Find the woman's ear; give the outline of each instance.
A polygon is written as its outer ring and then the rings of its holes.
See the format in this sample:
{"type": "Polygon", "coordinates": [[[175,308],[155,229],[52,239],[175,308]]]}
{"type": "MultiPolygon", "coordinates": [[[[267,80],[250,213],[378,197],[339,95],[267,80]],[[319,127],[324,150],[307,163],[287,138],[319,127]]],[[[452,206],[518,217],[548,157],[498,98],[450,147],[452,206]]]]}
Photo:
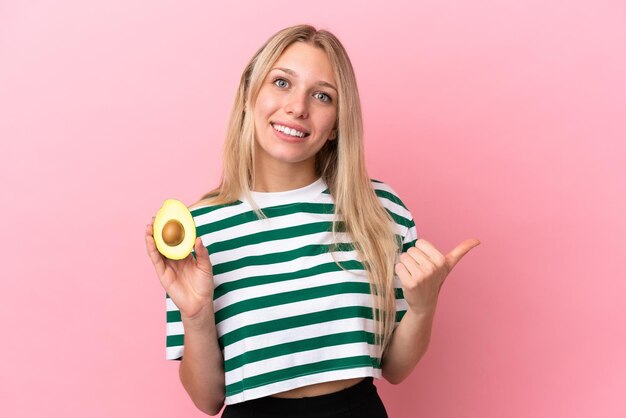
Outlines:
{"type": "Polygon", "coordinates": [[[332,140],[338,139],[337,138],[337,129],[333,129],[331,132],[330,137],[327,139],[332,140]]]}

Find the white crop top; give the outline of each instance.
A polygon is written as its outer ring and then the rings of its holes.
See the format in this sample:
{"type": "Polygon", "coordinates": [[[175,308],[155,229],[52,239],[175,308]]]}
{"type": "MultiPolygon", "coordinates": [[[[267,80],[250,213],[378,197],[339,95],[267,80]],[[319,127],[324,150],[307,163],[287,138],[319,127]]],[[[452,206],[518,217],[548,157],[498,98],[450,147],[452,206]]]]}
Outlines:
{"type": "MultiPolygon", "coordinates": [[[[233,404],[312,384],[336,380],[370,376],[381,378],[381,367],[374,342],[370,289],[366,272],[346,233],[338,233],[339,245],[333,253],[347,271],[341,270],[332,257],[328,247],[332,242],[332,222],[339,222],[334,214],[333,200],[322,177],[316,182],[299,189],[272,193],[252,192],[253,199],[269,218],[258,220],[249,203],[243,198],[232,204],[200,207],[192,211],[198,235],[207,247],[212,265],[215,285],[214,304],[217,333],[224,360],[226,391],[225,404],[233,404]]],[[[394,219],[395,234],[401,237],[404,252],[416,243],[417,234],[412,215],[392,189],[380,181],[370,180],[379,200],[394,219]]],[[[184,332],[179,310],[166,294],[167,319],[166,358],[175,360],[183,357],[184,332]]],[[[396,275],[396,326],[408,308],[396,275]]]]}

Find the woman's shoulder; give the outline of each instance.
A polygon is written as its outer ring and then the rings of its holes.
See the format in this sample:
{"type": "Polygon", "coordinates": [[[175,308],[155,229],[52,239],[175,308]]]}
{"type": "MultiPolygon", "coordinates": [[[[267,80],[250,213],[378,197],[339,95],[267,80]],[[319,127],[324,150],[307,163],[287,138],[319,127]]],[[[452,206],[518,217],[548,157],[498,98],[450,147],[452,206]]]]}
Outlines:
{"type": "Polygon", "coordinates": [[[224,208],[236,206],[242,204],[242,201],[238,200],[232,201],[221,201],[216,199],[218,195],[205,196],[188,207],[193,216],[197,216],[215,211],[224,208]]]}
{"type": "Polygon", "coordinates": [[[388,183],[375,179],[371,179],[376,194],[383,207],[387,210],[398,227],[399,231],[403,238],[403,251],[405,251],[417,241],[417,232],[414,219],[412,214],[405,203],[401,200],[398,193],[388,183]]]}
{"type": "Polygon", "coordinates": [[[387,182],[383,181],[379,179],[370,178],[371,183],[374,190],[378,198],[382,203],[389,202],[400,206],[406,210],[408,210],[406,205],[400,197],[399,193],[387,182]]]}

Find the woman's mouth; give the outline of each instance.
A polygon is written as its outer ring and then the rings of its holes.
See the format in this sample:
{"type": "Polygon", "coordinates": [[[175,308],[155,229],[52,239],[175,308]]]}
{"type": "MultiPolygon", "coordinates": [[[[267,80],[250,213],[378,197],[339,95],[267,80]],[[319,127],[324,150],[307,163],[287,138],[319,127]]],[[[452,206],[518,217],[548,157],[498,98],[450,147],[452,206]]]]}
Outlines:
{"type": "Polygon", "coordinates": [[[292,137],[303,138],[309,136],[309,133],[304,132],[291,128],[284,126],[279,124],[271,123],[273,129],[284,134],[292,137]]]}

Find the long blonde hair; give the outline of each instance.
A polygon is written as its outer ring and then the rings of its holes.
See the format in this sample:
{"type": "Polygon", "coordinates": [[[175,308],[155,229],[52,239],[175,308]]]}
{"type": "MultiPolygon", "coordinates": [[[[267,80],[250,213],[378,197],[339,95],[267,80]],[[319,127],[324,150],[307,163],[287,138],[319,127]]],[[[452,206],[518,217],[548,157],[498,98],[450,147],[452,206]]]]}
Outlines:
{"type": "MultiPolygon", "coordinates": [[[[251,197],[250,188],[255,183],[254,132],[253,112],[245,112],[246,102],[250,110],[269,71],[285,49],[295,42],[307,42],[325,51],[333,67],[338,90],[337,115],[337,139],[327,142],[316,156],[315,170],[324,179],[334,200],[335,213],[344,221],[345,228],[370,278],[375,328],[375,340],[381,360],[393,332],[395,317],[394,264],[403,245],[395,237],[392,227],[393,220],[378,200],[366,170],[364,156],[362,116],[359,95],[353,68],[344,47],[332,33],[306,25],[298,25],[281,30],[274,35],[255,53],[242,74],[229,120],[223,152],[223,170],[220,185],[206,194],[195,206],[203,204],[225,204],[235,202],[243,195],[251,202],[255,211],[261,219],[266,217],[251,197]]],[[[336,239],[337,225],[334,221],[332,232],[336,239]]]]}

